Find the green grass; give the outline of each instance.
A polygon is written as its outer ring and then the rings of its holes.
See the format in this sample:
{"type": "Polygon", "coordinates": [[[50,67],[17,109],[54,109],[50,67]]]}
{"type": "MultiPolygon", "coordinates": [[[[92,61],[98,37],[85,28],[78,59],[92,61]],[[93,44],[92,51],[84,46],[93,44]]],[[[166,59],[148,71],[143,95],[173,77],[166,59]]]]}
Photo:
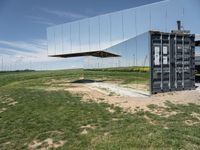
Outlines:
{"type": "MultiPolygon", "coordinates": [[[[184,149],[200,149],[200,120],[192,114],[200,115],[200,106],[194,104],[184,105],[176,105],[166,101],[166,108],[154,105],[149,106],[151,110],[162,109],[164,113],[176,112],[176,114],[168,117],[150,112],[145,112],[141,110],[134,114],[124,112],[119,108],[106,104],[88,103],[81,101],[81,97],[74,95],[62,90],[56,91],[48,91],[44,89],[49,85],[44,84],[54,79],[59,80],[77,80],[82,74],[82,70],[74,70],[66,71],[61,71],[36,72],[20,73],[6,73],[0,74],[0,109],[5,108],[7,109],[0,114],[0,149],[20,149],[28,149],[28,145],[35,140],[39,141],[43,141],[48,138],[51,138],[55,141],[65,140],[66,142],[63,147],[57,149],[82,150],[98,149],[113,150],[121,149],[125,150],[140,149],[184,149]],[[81,134],[84,129],[80,127],[85,125],[90,125],[95,128],[87,128],[87,134],[81,134]],[[14,101],[19,102],[15,105],[9,105],[10,101],[14,101]],[[115,109],[113,113],[109,112],[108,108],[115,109]],[[188,120],[190,124],[187,123],[188,120]]],[[[110,72],[103,74],[108,76],[110,72]]],[[[39,147],[44,147],[45,144],[39,147]]]]}
{"type": "Polygon", "coordinates": [[[118,70],[120,71],[114,70],[95,70],[93,71],[89,70],[85,70],[84,73],[85,78],[92,79],[106,80],[111,81],[120,81],[124,84],[133,83],[144,84],[148,84],[149,82],[149,72],[136,72],[128,71],[124,71],[118,70]]]}

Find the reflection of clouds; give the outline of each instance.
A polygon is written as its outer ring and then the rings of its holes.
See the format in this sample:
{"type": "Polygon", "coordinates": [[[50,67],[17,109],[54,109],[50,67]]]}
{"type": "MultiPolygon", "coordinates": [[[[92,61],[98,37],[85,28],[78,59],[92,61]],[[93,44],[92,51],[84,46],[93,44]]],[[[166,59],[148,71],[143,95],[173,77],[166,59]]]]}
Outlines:
{"type": "MultiPolygon", "coordinates": [[[[126,41],[136,37],[145,33],[146,32],[138,32],[138,34],[133,34],[130,38],[130,36],[123,38],[119,37],[118,39],[116,36],[115,41],[113,38],[112,42],[109,40],[104,40],[107,39],[109,36],[109,34],[105,34],[100,36],[105,37],[105,39],[102,38],[100,41],[96,36],[96,40],[94,36],[93,38],[95,39],[89,41],[88,35],[83,36],[82,34],[80,40],[79,37],[78,37],[71,42],[70,37],[62,36],[60,35],[56,40],[52,40],[52,39],[52,37],[48,37],[48,39],[51,39],[51,40],[48,41],[48,53],[49,55],[64,54],[83,52],[94,51],[101,50],[105,50],[107,49],[115,46],[122,43],[122,42],[126,42],[126,41]]],[[[54,30],[55,29],[51,27],[51,29],[52,29],[54,30]]],[[[58,27],[59,26],[55,27],[58,28],[58,27]]]]}
{"type": "MultiPolygon", "coordinates": [[[[107,49],[112,46],[116,45],[127,40],[150,30],[168,31],[169,32],[176,27],[176,20],[182,20],[185,26],[189,27],[195,31],[196,25],[190,25],[189,22],[194,22],[198,23],[195,17],[190,17],[189,21],[186,20],[189,19],[185,16],[192,16],[199,13],[199,7],[192,8],[198,3],[198,0],[194,0],[190,3],[186,0],[167,0],[159,2],[150,4],[142,6],[136,8],[132,8],[116,12],[98,16],[78,21],[60,25],[60,28],[63,28],[63,32],[67,31],[67,34],[64,34],[65,39],[58,41],[50,41],[49,45],[53,44],[50,49],[51,54],[56,54],[62,52],[67,53],[85,51],[91,51],[107,49]],[[59,46],[59,52],[55,49],[56,45],[62,45],[63,40],[67,48],[61,51],[59,46]],[[189,11],[185,11],[183,15],[183,8],[186,10],[193,10],[193,12],[189,11]],[[77,38],[73,38],[75,34],[77,38]],[[190,15],[191,12],[194,15],[190,15]]],[[[48,28],[55,33],[60,32],[61,29],[58,29],[59,26],[48,28]]]]}

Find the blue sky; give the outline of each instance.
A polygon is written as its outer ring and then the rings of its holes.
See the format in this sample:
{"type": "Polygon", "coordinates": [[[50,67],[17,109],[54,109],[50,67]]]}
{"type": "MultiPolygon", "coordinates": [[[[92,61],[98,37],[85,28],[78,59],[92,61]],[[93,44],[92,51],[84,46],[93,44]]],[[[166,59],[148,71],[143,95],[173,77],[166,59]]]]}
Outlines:
{"type": "Polygon", "coordinates": [[[54,25],[73,21],[85,18],[107,13],[120,10],[152,3],[154,2],[158,2],[161,0],[83,0],[18,0],[0,0],[0,59],[3,57],[4,65],[4,69],[15,69],[29,68],[31,67],[37,69],[58,69],[72,67],[81,67],[82,63],[82,60],[78,58],[73,59],[62,59],[48,58],[47,55],[46,28],[54,25]],[[77,62],[77,59],[80,60],[74,66],[74,62],[77,62]]]}
{"type": "Polygon", "coordinates": [[[117,0],[83,0],[66,0],[9,0],[0,0],[0,18],[1,16],[0,23],[1,26],[0,31],[0,39],[7,40],[14,40],[12,41],[23,40],[21,41],[36,39],[46,39],[46,28],[53,25],[58,24],[69,22],[80,19],[106,13],[137,6],[159,1],[159,0],[117,0]]]}
{"type": "Polygon", "coordinates": [[[4,65],[4,69],[19,69],[32,67],[38,69],[55,69],[71,67],[79,67],[82,63],[81,59],[75,66],[71,64],[78,58],[65,60],[66,59],[53,59],[47,58],[46,49],[47,49],[46,38],[46,28],[53,25],[69,22],[89,17],[107,13],[119,10],[151,3],[159,1],[160,0],[116,0],[61,0],[0,0],[0,58],[3,57],[4,65]],[[41,65],[41,60],[43,60],[43,64],[47,65],[41,65]]]}

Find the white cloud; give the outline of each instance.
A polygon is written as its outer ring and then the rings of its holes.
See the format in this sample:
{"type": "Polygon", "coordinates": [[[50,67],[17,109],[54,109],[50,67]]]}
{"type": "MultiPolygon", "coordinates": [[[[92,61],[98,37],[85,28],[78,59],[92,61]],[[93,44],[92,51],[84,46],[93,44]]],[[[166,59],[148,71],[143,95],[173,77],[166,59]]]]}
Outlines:
{"type": "Polygon", "coordinates": [[[10,49],[11,50],[24,52],[29,53],[35,53],[39,51],[46,51],[47,49],[47,44],[46,40],[40,39],[38,40],[33,40],[29,42],[17,41],[8,41],[0,40],[0,44],[1,48],[0,46],[1,49],[5,48],[5,47],[10,49]]]}
{"type": "Polygon", "coordinates": [[[47,55],[47,45],[46,40],[40,39],[36,39],[38,40],[33,40],[29,42],[17,41],[12,41],[14,42],[8,41],[0,41],[0,54],[3,55],[8,55],[14,59],[21,58],[22,58],[25,60],[27,59],[38,62],[41,61],[49,61],[49,59],[47,55]]]}
{"type": "MultiPolygon", "coordinates": [[[[36,39],[28,42],[20,41],[0,41],[0,59],[3,58],[3,61],[4,69],[7,70],[25,69],[29,68],[38,70],[47,69],[76,68],[72,62],[79,62],[76,67],[79,67],[81,62],[81,58],[64,59],[48,57],[47,52],[47,44],[46,40],[42,39],[36,39]]],[[[1,67],[2,63],[0,60],[0,65],[1,67]]]]}
{"type": "MultiPolygon", "coordinates": [[[[77,13],[66,11],[55,10],[51,10],[46,8],[40,8],[40,10],[52,16],[52,14],[55,18],[55,16],[63,19],[82,19],[87,17],[87,16],[77,13]]],[[[43,24],[48,26],[52,26],[56,25],[56,23],[49,19],[45,17],[37,16],[32,16],[26,15],[28,16],[24,16],[29,19],[30,19],[32,23],[43,24]]]]}

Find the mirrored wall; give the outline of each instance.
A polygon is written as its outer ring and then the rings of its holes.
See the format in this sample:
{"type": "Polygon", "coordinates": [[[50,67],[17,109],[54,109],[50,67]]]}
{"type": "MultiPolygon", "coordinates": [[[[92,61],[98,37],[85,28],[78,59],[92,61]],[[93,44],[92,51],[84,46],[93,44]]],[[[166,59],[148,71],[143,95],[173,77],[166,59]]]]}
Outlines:
{"type": "Polygon", "coordinates": [[[184,27],[189,30],[191,29],[195,32],[195,26],[191,22],[190,14],[192,9],[194,15],[199,13],[198,4],[200,4],[198,0],[167,0],[156,3],[139,7],[124,10],[108,14],[98,16],[60,25],[55,26],[47,29],[48,45],[48,55],[56,55],[71,54],[93,52],[98,53],[98,57],[90,56],[85,57],[84,66],[84,79],[93,80],[96,82],[109,82],[122,85],[120,86],[129,87],[135,89],[139,89],[143,91],[149,91],[150,70],[149,65],[149,37],[148,31],[152,30],[155,31],[170,32],[176,28],[176,21],[181,20],[184,27]],[[115,54],[115,57],[108,56],[108,54],[115,54]]]}

